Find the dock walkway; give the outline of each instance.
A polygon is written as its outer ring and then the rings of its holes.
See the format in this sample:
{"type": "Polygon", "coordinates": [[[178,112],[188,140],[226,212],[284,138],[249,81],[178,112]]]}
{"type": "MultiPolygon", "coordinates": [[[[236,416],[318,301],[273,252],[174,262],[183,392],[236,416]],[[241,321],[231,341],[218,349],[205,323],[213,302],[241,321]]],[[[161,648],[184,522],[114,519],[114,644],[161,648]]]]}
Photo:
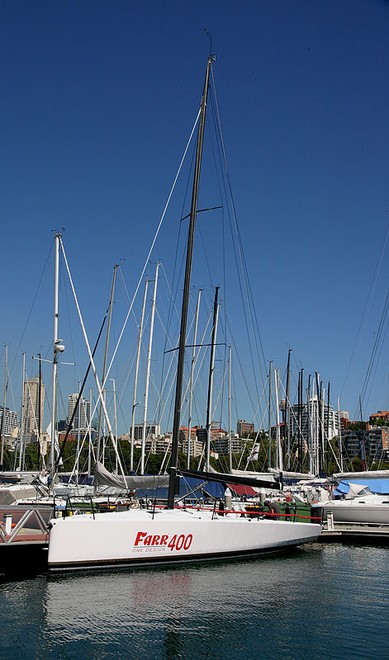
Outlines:
{"type": "Polygon", "coordinates": [[[48,535],[47,523],[52,516],[52,508],[33,507],[29,505],[17,506],[0,506],[0,575],[5,576],[12,574],[34,573],[44,569],[47,565],[48,535]]]}
{"type": "Polygon", "coordinates": [[[352,543],[358,545],[389,545],[389,525],[372,525],[366,524],[333,522],[324,526],[322,533],[318,539],[319,543],[352,543]]]}

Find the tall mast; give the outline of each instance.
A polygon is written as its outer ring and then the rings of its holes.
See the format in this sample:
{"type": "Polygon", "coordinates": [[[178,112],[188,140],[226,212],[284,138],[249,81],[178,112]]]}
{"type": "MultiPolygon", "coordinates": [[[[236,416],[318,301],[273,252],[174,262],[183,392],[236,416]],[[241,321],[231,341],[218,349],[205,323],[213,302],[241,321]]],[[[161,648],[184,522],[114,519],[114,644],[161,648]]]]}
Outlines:
{"type": "Polygon", "coordinates": [[[130,469],[132,473],[134,469],[134,453],[135,431],[135,414],[137,403],[137,389],[139,368],[140,356],[143,333],[143,327],[148,287],[148,280],[146,280],[145,285],[144,295],[140,322],[138,336],[137,354],[133,395],[131,426],[131,436],[130,443],[131,441],[130,454],[130,469]]]}
{"type": "MultiPolygon", "coordinates": [[[[303,468],[303,432],[302,430],[303,420],[303,370],[302,368],[299,372],[298,383],[298,468],[301,472],[303,468]]],[[[308,401],[307,408],[309,405],[308,401]]]]}
{"type": "Polygon", "coordinates": [[[280,426],[280,422],[279,385],[280,378],[278,369],[275,369],[274,374],[276,406],[276,464],[275,468],[281,472],[283,471],[283,457],[281,441],[280,426]]]}
{"type": "Polygon", "coordinates": [[[196,348],[198,325],[199,314],[202,289],[199,289],[196,307],[194,328],[193,339],[193,343],[191,365],[189,387],[189,401],[188,424],[188,435],[187,458],[187,468],[190,469],[191,443],[191,437],[192,415],[193,393],[193,384],[194,372],[196,353],[196,348]]]}
{"type": "Polygon", "coordinates": [[[291,458],[290,435],[289,429],[290,417],[290,363],[291,349],[289,349],[288,354],[287,366],[286,383],[286,391],[285,412],[284,423],[285,421],[284,432],[285,443],[287,455],[287,467],[290,471],[291,467],[291,458]]]}
{"type": "Polygon", "coordinates": [[[209,373],[208,396],[207,400],[206,423],[207,440],[206,457],[206,471],[209,471],[210,467],[210,455],[211,437],[212,415],[212,409],[213,380],[215,365],[215,347],[217,330],[218,320],[218,312],[219,308],[218,301],[218,297],[219,287],[216,287],[215,294],[212,332],[211,347],[210,364],[209,373]]]}
{"type": "MultiPolygon", "coordinates": [[[[117,414],[117,407],[116,388],[116,384],[115,379],[112,378],[111,380],[113,388],[113,394],[114,416],[114,437],[117,444],[118,439],[118,435],[117,414]]],[[[118,455],[116,451],[115,453],[115,472],[117,475],[118,471],[118,455]]]]}
{"type": "Polygon", "coordinates": [[[101,394],[98,429],[96,457],[98,462],[100,459],[100,454],[104,452],[104,446],[105,440],[101,441],[102,419],[104,405],[102,399],[105,398],[105,386],[108,354],[112,316],[114,296],[116,282],[117,270],[119,266],[116,264],[114,266],[109,304],[109,309],[107,330],[103,364],[103,370],[101,382],[101,387],[102,389],[101,394]],[[103,449],[101,451],[101,444],[103,445],[103,449]]]}
{"type": "Polygon", "coordinates": [[[156,302],[158,275],[160,264],[159,261],[156,265],[151,312],[149,338],[147,356],[146,380],[145,384],[144,407],[143,429],[142,434],[141,459],[141,474],[144,475],[145,463],[146,433],[147,427],[148,404],[150,379],[151,363],[154,325],[156,302]]]}
{"type": "Polygon", "coordinates": [[[4,458],[4,440],[6,425],[6,405],[7,399],[8,377],[8,347],[9,346],[5,345],[5,355],[4,378],[4,383],[3,406],[2,417],[0,431],[0,441],[1,445],[0,456],[0,469],[4,471],[4,464],[3,466],[4,458]]]}
{"type": "Polygon", "coordinates": [[[327,399],[327,410],[325,410],[325,406],[323,404],[323,412],[324,418],[326,425],[325,439],[326,445],[327,458],[326,467],[326,474],[330,473],[329,472],[329,465],[328,463],[330,454],[329,449],[330,451],[330,382],[328,382],[327,399]]]}
{"type": "Polygon", "coordinates": [[[89,417],[87,421],[88,425],[89,444],[88,445],[88,476],[92,475],[91,474],[91,466],[92,458],[91,454],[92,446],[92,421],[91,416],[93,408],[92,388],[89,388],[89,417]]]}
{"type": "Polygon", "coordinates": [[[20,440],[19,453],[19,471],[23,470],[24,439],[25,433],[25,371],[26,355],[24,351],[22,354],[22,387],[21,410],[20,428],[19,435],[20,440]]]}
{"type": "Polygon", "coordinates": [[[61,234],[56,232],[55,237],[55,255],[54,278],[54,311],[53,334],[53,353],[52,376],[52,399],[51,422],[50,464],[51,479],[54,480],[55,468],[55,454],[56,432],[57,400],[57,382],[58,360],[58,356],[64,349],[62,342],[58,337],[59,303],[59,257],[61,234]]]}
{"type": "Polygon", "coordinates": [[[271,412],[272,390],[272,360],[269,363],[269,379],[268,386],[269,384],[268,399],[268,471],[272,466],[272,447],[271,424],[271,412]]]}
{"type": "Polygon", "coordinates": [[[343,460],[342,433],[341,424],[340,403],[340,399],[338,397],[338,416],[337,414],[338,420],[338,429],[339,443],[340,463],[340,470],[342,473],[344,469],[343,460]]]}
{"type": "Polygon", "coordinates": [[[38,409],[37,440],[38,470],[39,472],[41,468],[41,454],[42,422],[41,416],[42,408],[42,364],[41,355],[42,354],[38,353],[38,409]]]}
{"type": "Polygon", "coordinates": [[[311,384],[311,375],[308,375],[308,380],[306,392],[306,416],[307,420],[306,429],[306,439],[308,448],[309,460],[309,466],[308,471],[315,475],[318,474],[316,454],[315,443],[314,439],[315,437],[313,426],[314,421],[313,408],[313,394],[311,384]]]}
{"type": "Polygon", "coordinates": [[[200,110],[200,118],[197,139],[196,156],[192,194],[187,246],[185,274],[182,304],[180,332],[176,384],[173,427],[171,462],[168,498],[168,508],[174,508],[174,497],[176,490],[176,480],[178,456],[179,431],[180,427],[182,390],[183,380],[187,323],[188,316],[189,296],[192,266],[194,237],[196,220],[198,195],[202,158],[206,112],[211,66],[214,58],[211,54],[208,59],[200,110]]]}
{"type": "Polygon", "coordinates": [[[229,468],[232,473],[232,440],[231,417],[231,412],[232,396],[231,392],[232,370],[232,348],[233,347],[229,346],[228,372],[228,430],[229,446],[229,468]]]}
{"type": "Polygon", "coordinates": [[[321,412],[321,388],[319,380],[319,376],[318,372],[315,372],[316,391],[317,403],[317,436],[318,458],[318,466],[319,476],[323,476],[323,462],[322,441],[323,437],[322,435],[321,412]]]}

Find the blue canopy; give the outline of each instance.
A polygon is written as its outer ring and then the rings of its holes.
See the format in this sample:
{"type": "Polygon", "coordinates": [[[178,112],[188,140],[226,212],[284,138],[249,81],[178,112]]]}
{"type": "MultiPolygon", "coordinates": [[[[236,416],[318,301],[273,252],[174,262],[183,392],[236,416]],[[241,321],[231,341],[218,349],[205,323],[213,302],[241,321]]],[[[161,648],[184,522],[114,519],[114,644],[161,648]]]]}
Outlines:
{"type": "MultiPolygon", "coordinates": [[[[223,483],[213,482],[209,482],[199,478],[189,477],[182,477],[179,481],[179,497],[181,498],[186,497],[198,500],[212,498],[219,499],[224,497],[225,487],[223,483]]],[[[136,494],[138,498],[149,497],[160,499],[167,499],[168,495],[168,488],[158,488],[153,490],[147,489],[137,489],[136,494]]]]}
{"type": "Polygon", "coordinates": [[[382,478],[378,479],[351,478],[349,479],[343,479],[339,484],[334,492],[339,495],[343,494],[347,494],[349,490],[349,482],[354,483],[366,486],[368,486],[371,492],[374,493],[386,495],[389,494],[389,479],[382,478]]]}

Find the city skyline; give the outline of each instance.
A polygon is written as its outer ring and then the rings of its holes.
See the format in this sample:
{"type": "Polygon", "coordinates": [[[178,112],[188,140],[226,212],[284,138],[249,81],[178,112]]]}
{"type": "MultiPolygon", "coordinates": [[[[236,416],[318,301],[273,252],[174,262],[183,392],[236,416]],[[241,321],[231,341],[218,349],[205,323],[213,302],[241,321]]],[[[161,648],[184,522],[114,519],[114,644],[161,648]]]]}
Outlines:
{"type": "MultiPolygon", "coordinates": [[[[25,430],[26,436],[36,437],[38,426],[38,388],[39,380],[35,378],[25,382],[24,388],[25,394],[24,402],[25,430]]],[[[371,410],[363,420],[349,418],[349,411],[343,410],[338,411],[330,404],[330,409],[334,420],[338,415],[351,423],[362,421],[369,423],[372,417],[386,419],[389,415],[389,410],[371,410]]],[[[232,421],[231,432],[243,436],[261,431],[269,431],[267,426],[258,429],[253,421],[238,419],[232,421]]],[[[76,413],[71,429],[77,429],[80,420],[80,429],[87,429],[90,412],[90,401],[81,396],[80,401],[81,408],[80,416],[76,413]]],[[[4,435],[10,435],[12,430],[20,426],[20,411],[14,410],[7,405],[5,408],[6,414],[3,431],[4,435]]],[[[67,396],[67,414],[57,419],[63,431],[64,422],[66,429],[70,422],[80,393],[72,393],[67,396]]],[[[45,408],[49,408],[50,393],[46,391],[45,384],[41,382],[41,433],[46,432],[50,423],[44,418],[45,408]]],[[[150,428],[153,435],[171,434],[172,428],[161,431],[159,423],[149,420],[146,423],[147,435],[150,428]]],[[[296,433],[298,403],[291,401],[290,406],[294,419],[290,416],[289,423],[291,434],[296,433]]],[[[222,425],[216,420],[212,420],[211,425],[212,430],[229,432],[228,426],[222,425]]],[[[143,422],[135,422],[135,440],[139,440],[142,436],[143,428],[143,422]]],[[[285,412],[285,400],[279,401],[280,425],[284,425],[281,414],[285,412]]],[[[131,436],[131,427],[121,432],[117,436],[131,436]]],[[[204,428],[203,424],[192,424],[191,429],[192,435],[198,428],[204,428]]],[[[306,433],[307,421],[304,417],[302,432],[306,433]]],[[[97,411],[95,417],[92,421],[92,426],[97,425],[98,417],[97,411]]],[[[0,421],[2,418],[4,407],[0,405],[0,421]]],[[[311,403],[317,401],[317,396],[313,395],[310,400],[311,403]]],[[[337,422],[333,421],[330,424],[333,432],[337,422]]],[[[188,429],[184,422],[179,427],[183,429],[188,429]]],[[[306,408],[308,404],[306,400],[301,405],[306,408]]],[[[272,419],[272,430],[276,425],[272,419]]],[[[323,402],[324,407],[327,411],[327,404],[323,402]]],[[[335,434],[331,431],[330,438],[335,434]]]]}

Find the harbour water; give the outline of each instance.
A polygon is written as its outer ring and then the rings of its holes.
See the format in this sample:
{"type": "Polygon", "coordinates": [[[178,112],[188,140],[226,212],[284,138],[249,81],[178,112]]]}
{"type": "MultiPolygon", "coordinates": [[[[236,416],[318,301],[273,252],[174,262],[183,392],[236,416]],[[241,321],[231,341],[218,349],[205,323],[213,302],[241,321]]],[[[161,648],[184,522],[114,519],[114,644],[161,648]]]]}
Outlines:
{"type": "Polygon", "coordinates": [[[264,659],[365,658],[371,660],[388,657],[387,634],[389,587],[387,576],[389,548],[313,544],[284,555],[226,563],[212,563],[168,569],[69,574],[57,577],[42,575],[23,580],[3,582],[0,586],[0,658],[91,658],[95,659],[116,658],[183,658],[264,659]]]}

